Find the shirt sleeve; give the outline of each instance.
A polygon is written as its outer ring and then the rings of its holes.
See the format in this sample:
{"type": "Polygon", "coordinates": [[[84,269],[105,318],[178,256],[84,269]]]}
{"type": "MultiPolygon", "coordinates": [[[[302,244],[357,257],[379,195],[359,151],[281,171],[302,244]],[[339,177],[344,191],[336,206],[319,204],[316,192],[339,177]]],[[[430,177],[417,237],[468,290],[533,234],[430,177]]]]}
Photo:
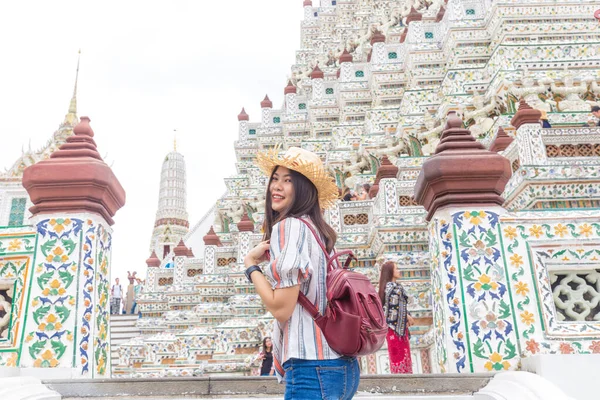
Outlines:
{"type": "Polygon", "coordinates": [[[295,218],[288,218],[274,225],[272,231],[270,241],[270,252],[271,260],[269,264],[269,269],[266,274],[269,279],[273,289],[290,287],[299,285],[308,279],[311,274],[310,259],[308,252],[308,235],[312,234],[307,228],[304,223],[295,218]]]}

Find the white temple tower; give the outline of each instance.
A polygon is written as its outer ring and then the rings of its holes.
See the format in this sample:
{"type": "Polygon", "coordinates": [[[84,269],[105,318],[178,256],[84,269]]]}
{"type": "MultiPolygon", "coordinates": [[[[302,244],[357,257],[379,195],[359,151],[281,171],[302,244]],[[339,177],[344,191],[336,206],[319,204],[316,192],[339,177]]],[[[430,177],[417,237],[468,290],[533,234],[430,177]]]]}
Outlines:
{"type": "Polygon", "coordinates": [[[159,258],[164,258],[178,243],[189,231],[188,215],[186,205],[187,196],[186,185],[186,170],[184,156],[176,151],[176,146],[173,151],[166,156],[162,166],[158,207],[151,242],[150,251],[155,251],[159,258]]]}

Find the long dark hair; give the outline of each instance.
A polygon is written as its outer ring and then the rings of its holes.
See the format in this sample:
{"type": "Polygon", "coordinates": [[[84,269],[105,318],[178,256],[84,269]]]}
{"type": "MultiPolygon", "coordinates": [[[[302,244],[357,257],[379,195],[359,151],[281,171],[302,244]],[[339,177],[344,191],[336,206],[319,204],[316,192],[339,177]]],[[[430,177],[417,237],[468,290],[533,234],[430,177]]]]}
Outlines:
{"type": "Polygon", "coordinates": [[[388,283],[394,280],[395,263],[391,261],[387,261],[382,265],[380,274],[378,294],[383,305],[385,302],[385,289],[388,283]]]}
{"type": "MultiPolygon", "coordinates": [[[[263,350],[266,354],[267,351],[267,348],[266,343],[267,339],[271,339],[272,338],[268,337],[268,336],[263,338],[263,343],[262,341],[263,345],[263,350]]],[[[271,343],[271,347],[269,351],[270,353],[273,349],[273,345],[271,343]]]]}
{"type": "Polygon", "coordinates": [[[293,170],[290,170],[291,181],[294,188],[294,197],[288,208],[279,212],[273,210],[270,186],[273,179],[273,176],[279,167],[276,167],[271,174],[267,187],[265,203],[265,215],[263,224],[264,236],[263,240],[269,240],[271,236],[271,232],[274,225],[288,217],[301,217],[304,215],[308,215],[315,226],[324,238],[327,251],[331,252],[336,243],[337,236],[334,230],[324,220],[318,199],[318,193],[316,188],[312,182],[303,175],[293,170]]]}

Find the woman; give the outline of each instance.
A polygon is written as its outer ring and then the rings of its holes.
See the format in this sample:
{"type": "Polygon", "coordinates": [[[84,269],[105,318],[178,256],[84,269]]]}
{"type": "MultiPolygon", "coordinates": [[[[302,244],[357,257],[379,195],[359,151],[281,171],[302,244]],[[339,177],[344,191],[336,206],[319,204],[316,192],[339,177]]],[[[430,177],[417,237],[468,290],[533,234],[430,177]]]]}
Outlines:
{"type": "Polygon", "coordinates": [[[369,193],[371,186],[370,184],[366,183],[362,185],[362,189],[361,193],[358,196],[358,200],[361,201],[368,200],[369,198],[369,193]]]}
{"type": "Polygon", "coordinates": [[[388,333],[386,337],[390,362],[390,372],[393,374],[412,373],[412,364],[409,340],[410,336],[408,327],[414,325],[414,319],[408,314],[407,305],[407,296],[401,284],[395,281],[402,275],[394,262],[388,261],[382,265],[379,284],[379,296],[383,304],[388,326],[388,333]]]}
{"type": "Polygon", "coordinates": [[[327,251],[331,256],[336,239],[335,231],[323,220],[322,210],[335,204],[338,196],[338,190],[333,179],[325,170],[320,158],[316,155],[303,149],[292,147],[280,158],[277,148],[257,155],[257,163],[261,170],[270,177],[266,193],[264,225],[264,241],[249,251],[244,261],[247,268],[246,275],[253,284],[257,293],[276,320],[272,336],[274,365],[279,381],[285,381],[285,399],[351,399],[358,388],[360,373],[357,358],[341,356],[330,348],[322,332],[310,316],[298,302],[298,295],[301,290],[322,313],[326,306],[326,258],[316,239],[300,217],[312,225],[325,244],[327,251]],[[268,260],[264,274],[258,264],[268,260]]]}
{"type": "Polygon", "coordinates": [[[344,190],[344,194],[342,198],[342,201],[346,202],[351,201],[356,201],[357,199],[357,197],[354,191],[349,188],[347,188],[344,190]]]}
{"type": "Polygon", "coordinates": [[[270,337],[266,337],[263,339],[263,343],[262,350],[260,356],[262,360],[260,375],[265,376],[274,375],[273,365],[272,342],[270,337]]]}

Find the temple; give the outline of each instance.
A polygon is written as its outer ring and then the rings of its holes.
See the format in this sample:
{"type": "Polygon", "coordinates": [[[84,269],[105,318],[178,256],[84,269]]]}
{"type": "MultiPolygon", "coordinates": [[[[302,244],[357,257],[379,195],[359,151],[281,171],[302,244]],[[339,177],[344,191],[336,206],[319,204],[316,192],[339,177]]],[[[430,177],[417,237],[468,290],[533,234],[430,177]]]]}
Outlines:
{"type": "MultiPolygon", "coordinates": [[[[360,259],[354,267],[377,282],[381,262],[392,259],[401,266],[403,284],[411,295],[410,311],[418,323],[410,329],[414,373],[481,372],[535,368],[539,355],[600,353],[596,276],[598,272],[598,164],[600,160],[599,129],[589,110],[600,101],[599,72],[595,41],[600,35],[593,2],[506,2],[452,0],[425,2],[323,0],[318,8],[306,0],[301,28],[301,44],[283,90],[283,104],[276,108],[267,94],[260,103],[261,114],[252,120],[243,107],[238,117],[238,139],[235,144],[237,175],[225,179],[227,192],[169,253],[155,247],[148,261],[148,281],[138,301],[143,316],[137,323],[144,335],[121,346],[119,364],[112,367],[114,377],[176,376],[257,373],[252,361],[262,337],[269,334],[272,319],[242,275],[244,255],[260,238],[266,179],[253,163],[256,152],[276,147],[300,146],[321,155],[341,190],[371,183],[370,200],[338,203],[325,217],[338,233],[337,249],[351,249],[360,259]]],[[[389,372],[386,348],[360,361],[364,374],[383,374],[389,372]]],[[[161,189],[160,205],[168,197],[161,189]]],[[[179,174],[173,164],[171,176],[179,174]]]]}

